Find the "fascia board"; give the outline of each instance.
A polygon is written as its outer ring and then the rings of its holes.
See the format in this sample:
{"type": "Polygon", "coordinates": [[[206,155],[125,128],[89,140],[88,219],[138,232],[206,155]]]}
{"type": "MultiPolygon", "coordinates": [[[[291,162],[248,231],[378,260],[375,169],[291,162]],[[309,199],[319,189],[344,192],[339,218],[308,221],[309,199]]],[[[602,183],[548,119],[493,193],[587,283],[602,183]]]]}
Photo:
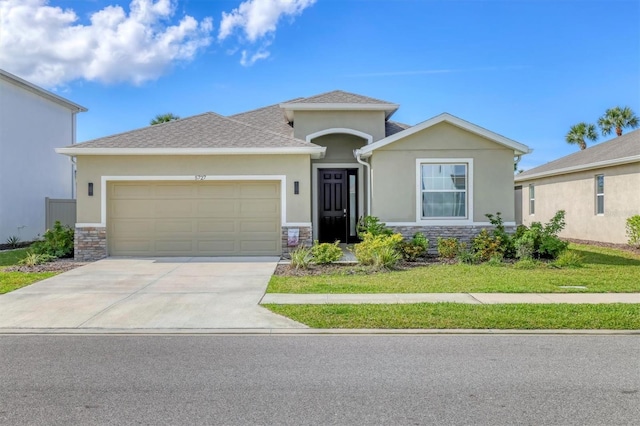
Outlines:
{"type": "Polygon", "coordinates": [[[517,175],[513,178],[515,182],[519,182],[526,181],[538,178],[553,176],[594,169],[612,166],[627,164],[636,162],[640,162],[640,155],[633,156],[616,159],[590,163],[557,169],[549,171],[530,174],[525,176],[517,175]]]}

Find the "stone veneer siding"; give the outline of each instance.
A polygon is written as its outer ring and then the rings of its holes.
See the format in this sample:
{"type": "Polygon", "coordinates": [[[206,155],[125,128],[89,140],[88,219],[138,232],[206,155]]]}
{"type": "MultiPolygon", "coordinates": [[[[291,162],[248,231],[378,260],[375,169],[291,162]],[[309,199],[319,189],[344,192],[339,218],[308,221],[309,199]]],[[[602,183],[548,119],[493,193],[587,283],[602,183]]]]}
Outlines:
{"type": "Polygon", "coordinates": [[[74,258],[78,261],[93,261],[102,259],[107,257],[107,236],[105,227],[76,227],[74,237],[74,258]]]}
{"type": "MultiPolygon", "coordinates": [[[[474,225],[468,225],[464,226],[388,226],[396,233],[401,233],[406,238],[412,238],[415,233],[422,232],[429,241],[429,245],[428,254],[437,254],[437,243],[438,237],[445,238],[457,238],[460,242],[464,242],[470,245],[472,239],[481,232],[482,229],[493,230],[495,226],[489,225],[484,226],[474,225]]],[[[516,226],[505,226],[505,231],[511,234],[515,232],[516,226]]]]}
{"type": "Polygon", "coordinates": [[[282,226],[282,254],[286,255],[296,248],[298,246],[301,245],[308,247],[313,246],[312,231],[311,227],[290,226],[290,227],[282,226]],[[288,246],[288,229],[299,229],[299,242],[297,246],[293,246],[288,246]]]}

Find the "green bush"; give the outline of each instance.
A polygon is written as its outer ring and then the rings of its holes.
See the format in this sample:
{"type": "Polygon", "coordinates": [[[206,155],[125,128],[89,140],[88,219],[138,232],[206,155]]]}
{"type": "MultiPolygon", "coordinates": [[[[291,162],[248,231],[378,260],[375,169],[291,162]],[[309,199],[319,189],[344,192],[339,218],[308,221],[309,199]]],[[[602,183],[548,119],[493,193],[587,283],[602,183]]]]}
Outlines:
{"type": "Polygon", "coordinates": [[[471,246],[473,251],[475,254],[478,261],[482,262],[489,261],[494,256],[498,254],[502,255],[502,237],[490,235],[486,229],[483,229],[477,236],[473,238],[471,246]]]}
{"type": "Polygon", "coordinates": [[[628,244],[637,248],[640,248],[640,215],[636,215],[629,217],[626,221],[626,233],[628,237],[628,244]]]}
{"type": "Polygon", "coordinates": [[[341,259],[343,254],[342,250],[339,246],[339,240],[332,244],[330,243],[319,243],[316,241],[311,249],[311,253],[313,260],[316,264],[328,264],[337,261],[341,259]]]}
{"type": "MultiPolygon", "coordinates": [[[[495,237],[500,238],[500,251],[504,257],[509,258],[514,258],[516,253],[515,243],[516,237],[515,235],[511,235],[506,232],[501,214],[500,212],[497,212],[495,216],[492,214],[485,214],[489,221],[494,227],[492,234],[495,237]]],[[[516,233],[517,236],[517,230],[516,233]]]]}
{"type": "Polygon", "coordinates": [[[456,257],[459,263],[469,264],[473,264],[478,263],[479,259],[478,254],[471,249],[469,249],[464,245],[461,244],[456,257]]]}
{"type": "Polygon", "coordinates": [[[361,240],[366,233],[376,236],[377,235],[390,235],[394,232],[391,229],[387,228],[385,223],[381,222],[378,217],[370,216],[365,216],[360,218],[357,225],[357,233],[361,240]]]}
{"type": "MultiPolygon", "coordinates": [[[[398,247],[403,238],[401,234],[383,235],[374,235],[370,233],[364,233],[362,236],[362,242],[354,245],[354,254],[359,263],[363,265],[374,265],[376,256],[379,259],[384,250],[387,255],[387,250],[394,250],[399,256],[398,247]]],[[[400,256],[398,258],[399,261],[400,256]]]]}
{"type": "Polygon", "coordinates": [[[427,252],[429,240],[421,233],[419,232],[414,235],[412,239],[408,241],[403,241],[399,243],[398,248],[402,256],[405,261],[414,262],[420,257],[424,256],[427,252]]]}
{"type": "Polygon", "coordinates": [[[74,230],[67,226],[62,226],[60,222],[56,220],[54,227],[46,231],[43,237],[44,239],[33,244],[31,248],[35,254],[44,254],[59,258],[72,257],[74,253],[74,230]]]}
{"type": "Polygon", "coordinates": [[[566,250],[558,256],[558,258],[554,261],[553,265],[560,268],[566,267],[573,268],[579,268],[583,266],[584,262],[584,258],[574,251],[566,250]]]}
{"type": "Polygon", "coordinates": [[[20,243],[20,238],[17,236],[14,235],[7,238],[6,243],[10,248],[18,248],[18,247],[20,243]]]}
{"type": "Polygon", "coordinates": [[[376,250],[372,254],[372,264],[375,269],[392,269],[395,267],[402,257],[400,253],[390,245],[385,245],[376,250]]]}
{"type": "Polygon", "coordinates": [[[455,258],[457,256],[460,249],[460,244],[457,238],[444,238],[438,237],[437,244],[438,255],[440,258],[451,259],[455,258]]]}
{"type": "Polygon", "coordinates": [[[492,266],[504,266],[503,260],[503,256],[500,254],[498,253],[494,255],[488,260],[487,265],[492,266]]]}
{"type": "Polygon", "coordinates": [[[295,269],[307,269],[312,257],[311,254],[311,248],[300,245],[296,248],[290,252],[291,262],[291,266],[295,269]]]}
{"type": "Polygon", "coordinates": [[[568,242],[562,241],[557,235],[565,226],[564,218],[565,214],[564,210],[559,210],[547,224],[543,225],[538,222],[533,222],[530,228],[521,231],[520,235],[515,241],[516,257],[521,259],[534,258],[538,258],[555,259],[568,248],[568,242]]]}
{"type": "Polygon", "coordinates": [[[18,262],[21,265],[30,266],[34,266],[46,263],[56,259],[55,257],[47,254],[40,254],[28,252],[25,257],[18,262]]]}

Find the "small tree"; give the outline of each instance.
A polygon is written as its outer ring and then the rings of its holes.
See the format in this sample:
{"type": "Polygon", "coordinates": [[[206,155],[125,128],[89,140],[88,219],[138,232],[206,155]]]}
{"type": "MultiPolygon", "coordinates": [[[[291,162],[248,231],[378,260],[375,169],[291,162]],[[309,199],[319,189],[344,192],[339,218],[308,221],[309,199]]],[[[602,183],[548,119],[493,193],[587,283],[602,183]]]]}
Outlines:
{"type": "Polygon", "coordinates": [[[150,122],[150,125],[154,125],[168,122],[180,119],[180,117],[171,113],[167,113],[163,114],[159,114],[154,117],[150,122]]]}
{"type": "Polygon", "coordinates": [[[582,122],[572,126],[569,131],[565,137],[566,142],[570,144],[577,144],[581,150],[587,149],[587,145],[584,139],[588,139],[592,141],[596,141],[598,137],[596,130],[595,125],[582,122]]]}

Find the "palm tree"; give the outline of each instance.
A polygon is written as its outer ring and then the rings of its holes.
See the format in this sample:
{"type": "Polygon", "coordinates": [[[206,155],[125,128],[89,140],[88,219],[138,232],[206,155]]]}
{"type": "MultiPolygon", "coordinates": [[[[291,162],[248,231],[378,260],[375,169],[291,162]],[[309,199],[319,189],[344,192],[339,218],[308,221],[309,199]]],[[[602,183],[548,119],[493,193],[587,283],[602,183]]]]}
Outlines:
{"type": "Polygon", "coordinates": [[[571,127],[565,138],[567,143],[571,144],[575,144],[579,145],[580,149],[583,150],[587,148],[587,145],[585,141],[585,138],[593,141],[597,140],[598,136],[596,130],[595,125],[582,122],[571,127]]]}
{"type": "Polygon", "coordinates": [[[605,136],[609,135],[614,128],[618,137],[622,135],[622,129],[626,127],[635,128],[639,126],[639,119],[629,107],[620,108],[619,106],[606,110],[605,114],[598,120],[598,124],[604,137],[605,136]]]}
{"type": "Polygon", "coordinates": [[[159,114],[155,116],[155,118],[150,121],[150,125],[154,125],[180,119],[180,117],[171,113],[167,113],[163,114],[159,114]]]}

